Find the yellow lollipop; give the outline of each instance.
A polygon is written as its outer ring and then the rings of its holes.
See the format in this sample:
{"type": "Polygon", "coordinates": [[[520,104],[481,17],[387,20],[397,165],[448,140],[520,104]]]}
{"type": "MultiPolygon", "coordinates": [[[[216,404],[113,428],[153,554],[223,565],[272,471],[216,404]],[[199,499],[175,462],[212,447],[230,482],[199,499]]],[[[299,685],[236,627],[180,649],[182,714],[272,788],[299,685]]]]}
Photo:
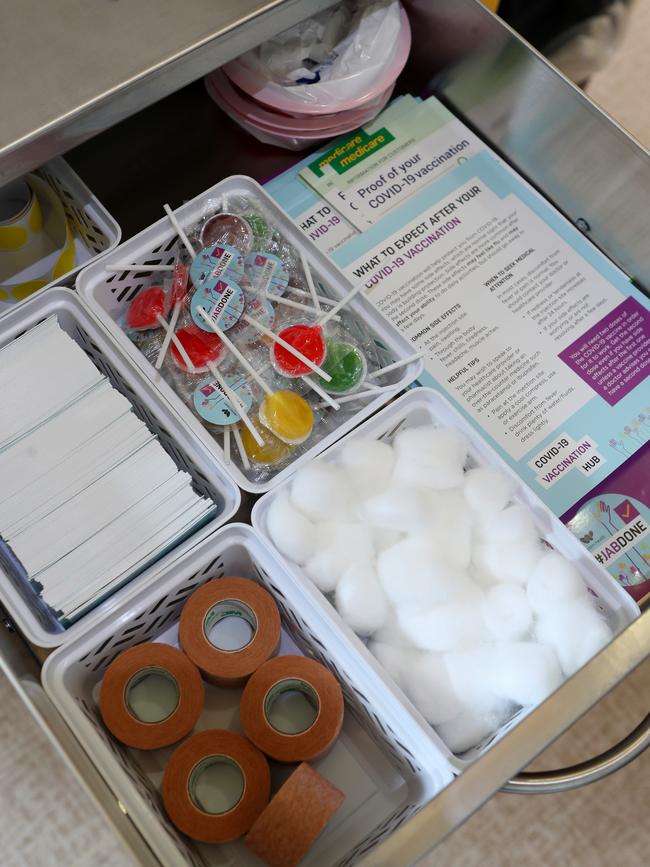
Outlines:
{"type": "Polygon", "coordinates": [[[305,441],[311,434],[314,422],[313,412],[309,404],[303,397],[292,391],[284,390],[265,394],[259,409],[259,421],[278,438],[284,442],[293,445],[297,445],[305,441]]]}
{"type": "Polygon", "coordinates": [[[288,457],[293,450],[291,446],[283,442],[273,435],[270,430],[263,426],[257,417],[252,417],[251,421],[263,440],[262,447],[257,443],[246,427],[241,430],[241,437],[244,448],[249,458],[255,463],[270,466],[280,463],[288,457]]]}

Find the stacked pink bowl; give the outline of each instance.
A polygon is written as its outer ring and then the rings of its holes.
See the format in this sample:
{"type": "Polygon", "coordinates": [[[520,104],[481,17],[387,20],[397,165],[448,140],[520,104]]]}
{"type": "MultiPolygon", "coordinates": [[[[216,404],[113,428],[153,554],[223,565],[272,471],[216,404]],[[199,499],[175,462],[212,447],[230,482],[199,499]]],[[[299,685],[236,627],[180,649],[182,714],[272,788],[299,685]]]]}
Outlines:
{"type": "Polygon", "coordinates": [[[209,94],[216,104],[242,127],[263,142],[292,150],[301,150],[364,125],[374,118],[387,103],[410,52],[411,34],[407,15],[398,0],[344,0],[344,2],[292,28],[206,76],[205,83],[209,94]]]}

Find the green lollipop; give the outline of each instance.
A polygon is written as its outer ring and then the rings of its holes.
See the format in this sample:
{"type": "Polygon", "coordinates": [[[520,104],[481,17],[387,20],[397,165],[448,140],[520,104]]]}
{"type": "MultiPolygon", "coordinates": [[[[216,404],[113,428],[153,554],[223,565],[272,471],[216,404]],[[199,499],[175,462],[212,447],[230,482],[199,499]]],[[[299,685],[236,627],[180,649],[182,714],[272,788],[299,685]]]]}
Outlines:
{"type": "Polygon", "coordinates": [[[264,218],[256,213],[247,213],[244,218],[248,223],[252,230],[254,235],[254,249],[259,250],[264,249],[270,238],[272,231],[264,218]]]}
{"type": "Polygon", "coordinates": [[[341,395],[355,391],[366,376],[367,370],[366,360],[362,352],[352,343],[327,339],[326,341],[327,353],[325,361],[321,366],[324,371],[331,376],[331,381],[327,382],[319,377],[319,384],[329,393],[341,395]]]}

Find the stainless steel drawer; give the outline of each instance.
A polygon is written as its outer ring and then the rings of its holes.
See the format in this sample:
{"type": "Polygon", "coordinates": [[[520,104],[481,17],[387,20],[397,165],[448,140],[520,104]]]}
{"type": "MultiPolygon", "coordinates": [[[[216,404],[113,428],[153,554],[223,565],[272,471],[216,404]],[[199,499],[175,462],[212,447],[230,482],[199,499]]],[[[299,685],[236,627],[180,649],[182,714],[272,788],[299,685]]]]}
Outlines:
{"type": "MultiPolygon", "coordinates": [[[[531,181],[642,288],[650,284],[650,259],[646,253],[650,228],[650,155],[475,0],[405,0],[413,25],[413,54],[402,80],[403,91],[436,93],[531,181]]],[[[242,131],[222,122],[198,82],[120,124],[68,154],[69,161],[114,213],[128,235],[159,218],[161,202],[176,204],[230,174],[243,171],[261,180],[289,166],[295,158],[250,140],[242,131]],[[178,117],[203,133],[197,136],[173,135],[178,117]],[[177,164],[178,172],[168,171],[169,162],[177,164]]],[[[610,645],[387,840],[364,857],[362,864],[395,867],[414,863],[452,831],[650,654],[650,614],[648,610],[610,645]]],[[[46,696],[39,682],[39,662],[18,634],[0,628],[0,649],[3,667],[35,717],[139,861],[147,867],[158,864],[123,809],[46,696]]],[[[581,784],[632,759],[648,742],[648,718],[622,748],[595,764],[597,770],[581,767],[550,781],[557,789],[574,782],[581,784]]],[[[549,780],[515,782],[519,789],[548,790],[549,780]]],[[[289,5],[306,13],[315,4],[289,5]]],[[[285,17],[278,18],[278,28],[286,23],[285,17]]],[[[127,116],[126,108],[113,117],[127,116]]]]}

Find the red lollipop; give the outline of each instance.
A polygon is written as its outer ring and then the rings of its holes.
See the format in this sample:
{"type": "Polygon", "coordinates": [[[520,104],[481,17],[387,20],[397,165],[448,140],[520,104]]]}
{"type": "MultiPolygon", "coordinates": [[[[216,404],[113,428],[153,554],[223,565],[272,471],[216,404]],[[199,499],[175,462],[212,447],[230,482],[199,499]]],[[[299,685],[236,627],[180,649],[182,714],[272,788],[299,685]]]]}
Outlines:
{"type": "Polygon", "coordinates": [[[168,310],[165,290],[159,286],[151,286],[139,293],[130,303],[126,315],[126,322],[128,329],[138,331],[147,330],[160,327],[159,317],[164,318],[168,310]]]}
{"type": "Polygon", "coordinates": [[[171,307],[173,308],[184,301],[187,295],[188,289],[189,271],[186,265],[178,261],[174,267],[171,291],[171,307]]]}
{"type": "MultiPolygon", "coordinates": [[[[326,356],[326,344],[321,327],[317,325],[294,324],[279,332],[279,336],[316,365],[321,366],[326,356]]],[[[276,343],[272,347],[272,357],[274,365],[279,373],[288,377],[298,377],[311,374],[312,370],[288,350],[276,343]]]]}
{"type": "MultiPolygon", "coordinates": [[[[195,372],[204,372],[208,370],[208,362],[217,364],[226,350],[221,340],[217,335],[204,331],[192,323],[176,332],[175,336],[182,345],[195,367],[195,372]]],[[[184,371],[188,372],[188,368],[177,347],[172,345],[172,357],[177,366],[184,371]]]]}

